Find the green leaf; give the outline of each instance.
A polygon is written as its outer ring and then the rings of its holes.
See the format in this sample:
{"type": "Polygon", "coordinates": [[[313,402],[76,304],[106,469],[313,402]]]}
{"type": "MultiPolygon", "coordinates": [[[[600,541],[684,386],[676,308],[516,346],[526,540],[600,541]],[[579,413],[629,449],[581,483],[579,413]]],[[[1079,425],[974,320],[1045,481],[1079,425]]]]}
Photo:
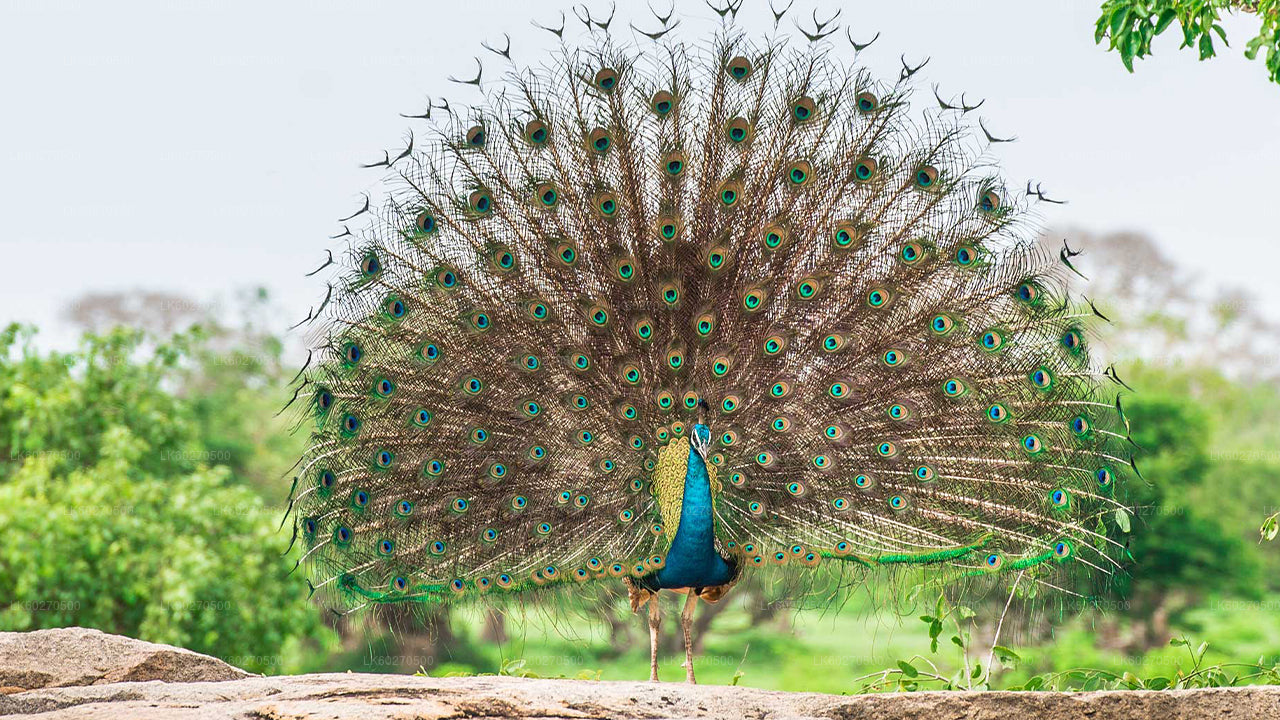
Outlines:
{"type": "Polygon", "coordinates": [[[1274,514],[1265,520],[1260,530],[1261,536],[1263,541],[1271,541],[1275,539],[1280,532],[1280,514],[1274,514]]]}
{"type": "Polygon", "coordinates": [[[898,660],[897,665],[904,675],[910,678],[917,678],[920,672],[910,663],[904,660],[898,660]]]}
{"type": "Polygon", "coordinates": [[[1114,513],[1115,521],[1120,530],[1124,533],[1129,533],[1131,529],[1130,518],[1129,514],[1125,508],[1117,508],[1114,513]]]}
{"type": "Polygon", "coordinates": [[[1157,20],[1154,31],[1157,35],[1164,32],[1176,17],[1176,13],[1172,8],[1168,8],[1162,11],[1157,20]]]}
{"type": "Polygon", "coordinates": [[[982,670],[982,666],[980,662],[975,662],[975,663],[970,673],[970,678],[974,679],[978,678],[981,674],[982,670]]]}
{"type": "Polygon", "coordinates": [[[953,636],[951,637],[951,641],[961,649],[965,649],[965,645],[959,636],[953,636]]]}
{"type": "Polygon", "coordinates": [[[1198,46],[1199,52],[1199,59],[1202,61],[1215,56],[1212,37],[1209,33],[1201,35],[1198,46]]]}
{"type": "Polygon", "coordinates": [[[994,645],[992,649],[996,657],[1002,665],[1009,666],[1016,665],[1021,659],[1019,655],[1014,651],[1004,646],[994,645]]]}
{"type": "Polygon", "coordinates": [[[1110,20],[1110,32],[1114,41],[1121,28],[1126,26],[1131,10],[1128,6],[1120,6],[1112,14],[1110,20]]]}

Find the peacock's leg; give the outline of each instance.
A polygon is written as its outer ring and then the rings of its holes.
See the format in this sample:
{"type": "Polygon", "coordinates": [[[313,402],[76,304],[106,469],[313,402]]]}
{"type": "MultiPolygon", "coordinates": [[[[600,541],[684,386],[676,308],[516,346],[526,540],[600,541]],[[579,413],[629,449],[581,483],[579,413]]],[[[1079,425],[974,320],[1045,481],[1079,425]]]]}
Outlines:
{"type": "Polygon", "coordinates": [[[654,682],[658,681],[658,635],[660,624],[660,614],[658,602],[658,592],[653,592],[648,599],[649,609],[650,645],[651,653],[651,672],[650,681],[654,682]]]}
{"type": "Polygon", "coordinates": [[[698,594],[691,587],[681,616],[681,623],[686,653],[686,660],[684,664],[687,672],[687,683],[696,684],[693,666],[692,639],[692,624],[694,611],[699,598],[698,594]]]}

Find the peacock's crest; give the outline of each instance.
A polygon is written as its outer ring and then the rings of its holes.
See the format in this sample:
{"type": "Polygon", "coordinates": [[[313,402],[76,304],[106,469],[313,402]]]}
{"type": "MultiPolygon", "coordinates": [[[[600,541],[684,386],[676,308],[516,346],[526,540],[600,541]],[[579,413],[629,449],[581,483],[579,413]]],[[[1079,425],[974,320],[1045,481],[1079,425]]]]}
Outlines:
{"type": "Polygon", "coordinates": [[[676,41],[670,17],[637,45],[622,44],[591,16],[583,48],[564,42],[552,63],[512,66],[504,81],[482,84],[484,101],[470,109],[436,103],[428,114],[433,135],[387,163],[390,186],[319,312],[321,363],[303,374],[314,436],[297,481],[292,512],[318,587],[336,588],[353,603],[440,602],[613,577],[641,578],[663,567],[679,518],[693,425],[706,422],[716,539],[742,573],[773,565],[789,572],[933,562],[949,577],[1024,572],[1045,584],[1065,564],[1110,573],[1124,549],[1114,538],[1115,487],[1131,463],[1123,446],[1129,434],[1117,398],[1103,387],[1086,347],[1089,312],[1065,293],[1069,260],[1037,250],[1028,196],[1004,186],[990,163],[965,107],[947,105],[911,115],[912,67],[887,84],[842,61],[848,50],[822,25],[804,41],[777,35],[753,40],[735,28],[736,7],[707,46],[676,41]]]}

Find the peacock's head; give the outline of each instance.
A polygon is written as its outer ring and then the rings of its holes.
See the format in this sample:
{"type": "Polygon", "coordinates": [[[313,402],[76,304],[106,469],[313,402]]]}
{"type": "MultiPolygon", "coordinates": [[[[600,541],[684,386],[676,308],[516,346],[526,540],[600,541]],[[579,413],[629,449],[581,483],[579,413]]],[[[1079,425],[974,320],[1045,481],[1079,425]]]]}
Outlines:
{"type": "Polygon", "coordinates": [[[691,441],[693,447],[704,460],[705,460],[709,450],[711,434],[708,426],[702,423],[694,424],[691,441]]]}

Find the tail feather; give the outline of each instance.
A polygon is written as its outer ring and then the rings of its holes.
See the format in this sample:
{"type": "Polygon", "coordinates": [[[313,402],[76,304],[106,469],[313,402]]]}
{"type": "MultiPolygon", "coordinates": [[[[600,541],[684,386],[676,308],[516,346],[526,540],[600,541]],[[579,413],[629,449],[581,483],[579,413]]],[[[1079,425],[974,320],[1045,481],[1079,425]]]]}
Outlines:
{"type": "Polygon", "coordinates": [[[911,118],[909,77],[887,86],[835,59],[823,41],[796,48],[779,36],[753,43],[730,25],[707,48],[682,44],[666,33],[642,51],[617,44],[598,31],[592,49],[564,48],[546,67],[514,71],[466,118],[437,105],[436,136],[393,165],[388,199],[352,251],[318,345],[328,360],[302,374],[313,394],[314,438],[301,470],[294,512],[321,586],[335,586],[358,602],[434,601],[653,572],[662,566],[669,535],[650,484],[659,448],[688,434],[703,400],[711,407],[717,538],[746,567],[939,565],[958,575],[1080,567],[1110,573],[1120,548],[1108,528],[1127,430],[1087,356],[1088,311],[1066,295],[1065,263],[1032,247],[1033,211],[1007,193],[963,115],[936,110],[911,118]]]}

